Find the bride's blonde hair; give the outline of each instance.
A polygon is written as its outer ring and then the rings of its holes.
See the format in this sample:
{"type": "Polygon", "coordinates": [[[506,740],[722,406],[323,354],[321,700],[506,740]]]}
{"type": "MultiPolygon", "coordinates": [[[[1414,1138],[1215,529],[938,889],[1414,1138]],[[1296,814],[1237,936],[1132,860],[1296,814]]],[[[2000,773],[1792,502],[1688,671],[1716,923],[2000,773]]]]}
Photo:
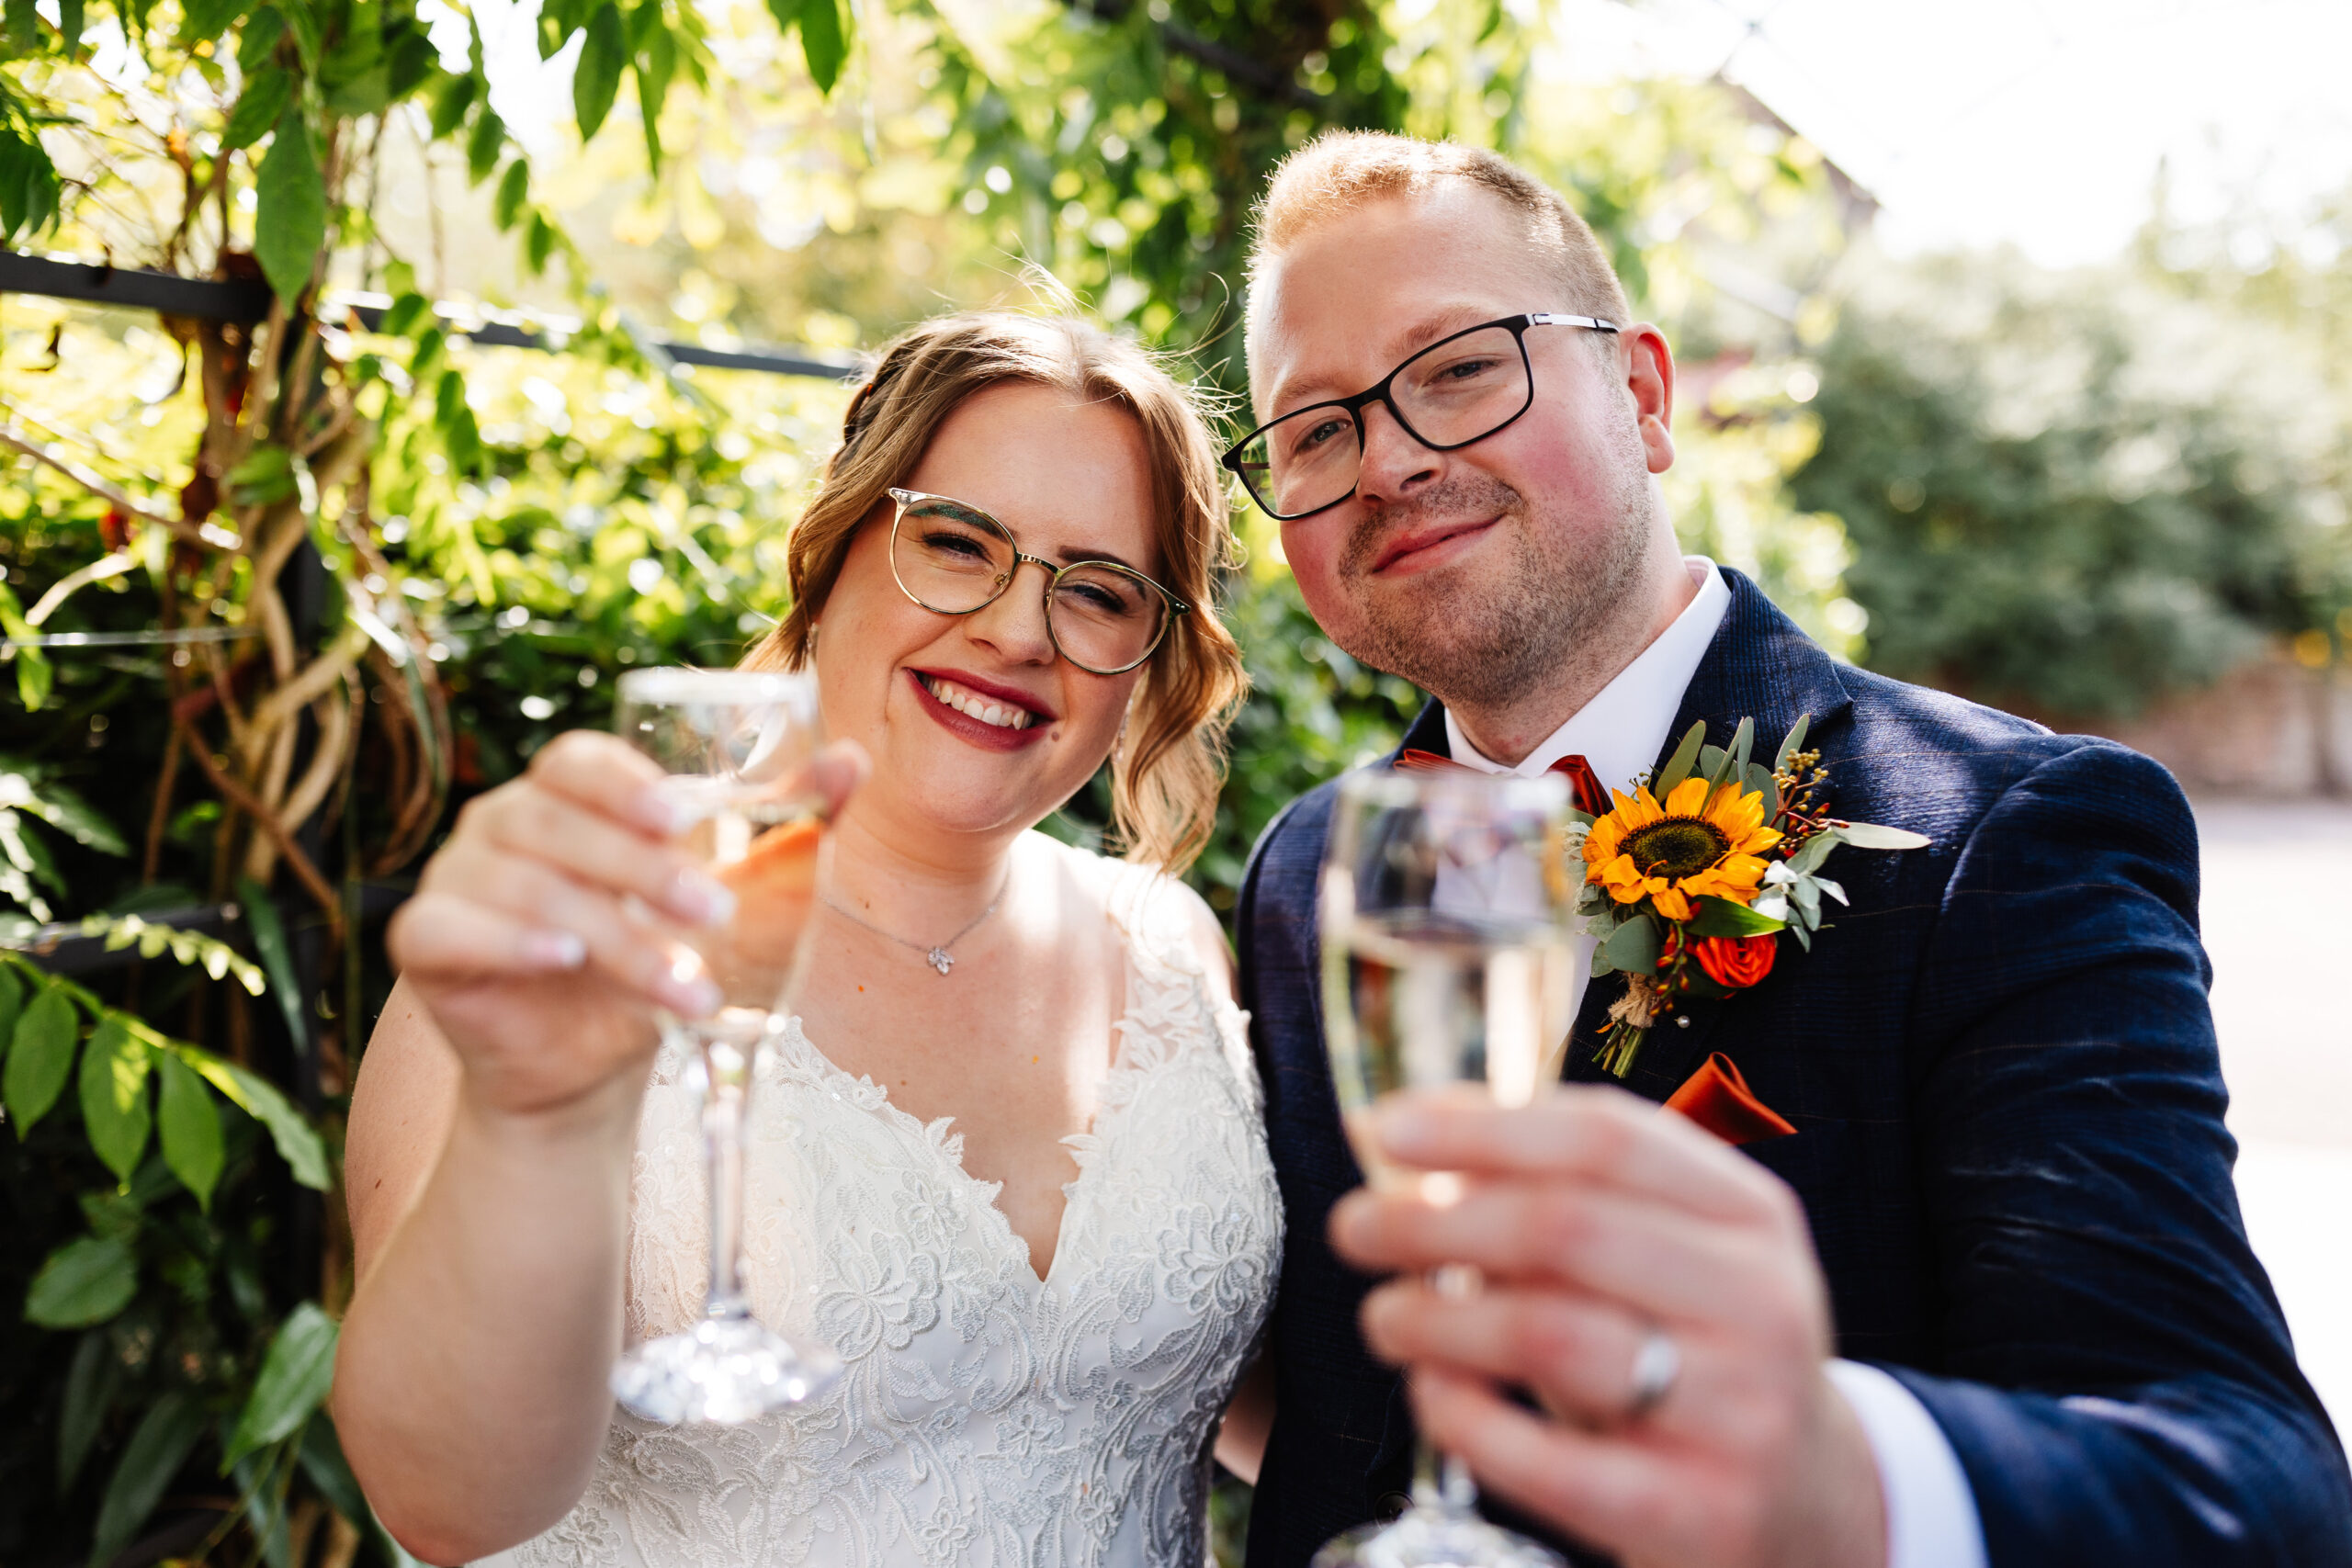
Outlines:
{"type": "Polygon", "coordinates": [[[1114,826],[1129,857],[1180,874],[1199,854],[1210,833],[1224,771],[1222,738],[1247,684],[1238,648],[1212,607],[1219,573],[1238,559],[1226,494],[1203,414],[1193,395],[1140,347],[1073,318],[977,310],[924,321],[893,340],[848,406],[841,445],[825,466],[816,495],[789,536],[786,558],[793,609],[746,660],[754,667],[797,669],[808,660],[812,632],[858,528],[888,514],[888,488],[908,480],[942,423],[969,396],[997,383],[1029,382],[1124,409],[1140,427],[1150,473],[1161,581],[1193,610],[1177,617],[1146,668],[1112,759],[1114,826]]]}

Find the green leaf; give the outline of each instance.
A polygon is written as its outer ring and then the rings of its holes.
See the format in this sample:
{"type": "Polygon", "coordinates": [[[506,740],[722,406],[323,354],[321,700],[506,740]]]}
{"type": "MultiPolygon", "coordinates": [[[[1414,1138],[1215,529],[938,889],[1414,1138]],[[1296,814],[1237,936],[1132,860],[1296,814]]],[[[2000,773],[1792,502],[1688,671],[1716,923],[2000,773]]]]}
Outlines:
{"type": "Polygon", "coordinates": [[[410,18],[408,28],[390,44],[385,73],[387,101],[397,102],[405,98],[431,76],[437,64],[437,52],[425,28],[410,18]]]}
{"type": "Polygon", "coordinates": [[[284,447],[269,442],[258,445],[224,476],[231,502],[238,506],[268,504],[294,494],[298,487],[293,470],[291,454],[284,447]]]}
{"type": "Polygon", "coordinates": [[[277,905],[258,885],[247,878],[240,878],[236,886],[238,900],[253,934],[255,950],[267,975],[270,988],[277,998],[294,1051],[306,1054],[311,1044],[303,1012],[304,999],[289,944],[277,905]]]}
{"type": "Polygon", "coordinates": [[[147,1087],[153,1055],[148,1044],[132,1034],[118,1013],[103,1014],[83,1054],[79,1094],[87,1140],[101,1160],[124,1183],[137,1168],[153,1128],[147,1087]]]}
{"type": "Polygon", "coordinates": [[[274,64],[249,77],[221,134],[223,152],[249,147],[278,123],[292,96],[293,79],[289,73],[274,64]]]}
{"type": "Polygon", "coordinates": [[[269,62],[285,29],[285,16],[273,5],[256,11],[239,37],[237,59],[242,73],[249,77],[269,62]]]}
{"type": "Polygon", "coordinates": [[[198,1076],[175,1054],[156,1053],[156,1067],[159,1083],[158,1126],[163,1156],[169,1169],[209,1213],[209,1202],[223,1165],[223,1135],[218,1110],[198,1076]]]}
{"type": "Polygon", "coordinates": [[[254,254],[277,295],[291,309],[307,289],[325,244],[328,215],[324,187],[306,121],[298,107],[290,107],[278,123],[276,136],[257,175],[254,254]]]}
{"type": "Polygon", "coordinates": [[[38,649],[18,649],[16,657],[19,698],[28,712],[39,711],[44,705],[53,684],[53,669],[45,653],[38,649]]]}
{"type": "Polygon", "coordinates": [[[526,259],[530,271],[535,275],[543,275],[557,245],[559,232],[543,211],[534,209],[531,215],[526,238],[526,259]]]}
{"type": "Polygon", "coordinates": [[[4,1059],[13,1040],[15,1030],[21,1014],[23,997],[22,987],[12,969],[0,964],[0,1059],[4,1059]]]}
{"type": "Polygon", "coordinates": [[[433,319],[430,304],[421,292],[410,289],[401,293],[386,310],[379,321],[378,331],[388,335],[407,335],[420,323],[428,322],[433,319]]]}
{"type": "Polygon", "coordinates": [[[5,0],[6,32],[17,51],[28,53],[37,51],[40,45],[40,17],[33,0],[5,0]]]}
{"type": "Polygon", "coordinates": [[[232,26],[244,16],[250,6],[250,0],[183,0],[182,19],[176,40],[181,49],[187,50],[199,41],[216,42],[228,34],[232,26]]]}
{"type": "Polygon", "coordinates": [[[220,1464],[223,1475],[248,1453],[290,1436],[322,1401],[331,1385],[338,1326],[315,1303],[303,1302],[289,1314],[274,1338],[220,1464]]]}
{"type": "Polygon", "coordinates": [[[331,1182],[324,1144],[297,1109],[272,1085],[243,1067],[190,1046],[175,1045],[174,1049],[199,1076],[264,1125],[298,1182],[317,1190],[327,1190],[331,1182]]]}
{"type": "Polygon", "coordinates": [[[1755,725],[1752,717],[1743,717],[1737,727],[1730,750],[1734,762],[1734,769],[1726,776],[1743,775],[1750,764],[1752,749],[1755,734],[1755,725]]]}
{"type": "Polygon", "coordinates": [[[69,1494],[101,1429],[120,1380],[121,1359],[113,1353],[109,1336],[102,1327],[86,1331],[81,1337],[68,1368],[58,1434],[58,1495],[62,1499],[69,1494]]]}
{"type": "Polygon", "coordinates": [[[529,187],[529,167],[525,159],[518,157],[510,162],[497,186],[492,204],[493,221],[501,231],[511,230],[520,215],[529,187]]]}
{"type": "Polygon", "coordinates": [[[1911,850],[1928,846],[1932,842],[1929,838],[1913,831],[1872,824],[1839,823],[1836,830],[1842,840],[1860,848],[1893,851],[1911,850]]]}
{"type": "Polygon", "coordinates": [[[481,89],[481,79],[472,73],[447,75],[433,88],[429,124],[432,140],[438,141],[450,135],[463,120],[481,89]]]}
{"type": "Polygon", "coordinates": [[[1652,785],[1653,795],[1662,800],[1668,792],[1689,777],[1704,744],[1707,726],[1702,721],[1694,724],[1685,735],[1665,766],[1658,773],[1652,785]]]}
{"type": "Polygon", "coordinates": [[[59,34],[62,51],[70,57],[77,51],[85,30],[86,13],[85,0],[59,0],[59,34]]]}
{"type": "Polygon", "coordinates": [[[1810,838],[1788,863],[1792,871],[1800,874],[1808,874],[1818,869],[1831,852],[1842,840],[1842,829],[1831,829],[1819,831],[1810,838]]]}
{"type": "Polygon", "coordinates": [[[81,1328],[113,1317],[130,1303],[138,1288],[136,1258],[130,1243],[123,1238],[84,1236],[63,1245],[50,1255],[28,1289],[24,1315],[28,1322],[48,1328],[81,1328]]]}
{"type": "Polygon", "coordinates": [[[1744,774],[1744,787],[1760,795],[1763,800],[1763,820],[1769,826],[1778,815],[1781,807],[1778,785],[1770,771],[1762,764],[1750,762],[1744,774]]]}
{"type": "Polygon", "coordinates": [[[467,155],[469,182],[477,186],[490,174],[495,165],[505,141],[505,130],[503,122],[485,97],[479,107],[467,144],[467,155]]]}
{"type": "Polygon", "coordinates": [[[642,123],[647,146],[649,167],[658,172],[663,159],[658,124],[677,64],[678,51],[673,36],[661,19],[661,0],[644,0],[632,20],[632,31],[644,34],[634,72],[642,123]]]}
{"type": "Polygon", "coordinates": [[[1711,937],[1737,938],[1773,933],[1782,929],[1784,922],[1766,917],[1736,902],[1713,896],[1702,896],[1693,901],[1693,918],[1684,925],[1685,935],[1693,940],[1711,937]]]}
{"type": "Polygon", "coordinates": [[[1648,976],[1655,973],[1662,949],[1662,933],[1657,921],[1647,915],[1641,915],[1623,922],[1602,942],[1601,946],[1613,968],[1648,976]]]}
{"type": "Polygon", "coordinates": [[[1776,753],[1773,767],[1775,773],[1785,772],[1791,758],[1804,749],[1803,743],[1809,728],[1810,716],[1803,715],[1792,727],[1776,753]]]}
{"type": "Polygon", "coordinates": [[[847,58],[853,26],[838,0],[801,0],[799,22],[803,53],[812,79],[823,94],[830,94],[847,58]]]}
{"type": "Polygon", "coordinates": [[[45,987],[23,1010],[14,1029],[11,1047],[0,1077],[0,1094],[21,1141],[51,1109],[63,1089],[71,1070],[78,1032],[78,1019],[73,1004],[61,987],[45,987]]]}
{"type": "Polygon", "coordinates": [[[593,138],[608,114],[614,101],[628,52],[622,17],[614,0],[604,0],[588,17],[582,47],[574,70],[573,91],[576,117],[583,141],[593,138]]]}
{"type": "Polygon", "coordinates": [[[370,1524],[373,1516],[339,1443],[339,1436],[329,1413],[322,1408],[314,1414],[304,1427],[299,1451],[301,1468],[325,1500],[349,1521],[364,1529],[370,1524]]]}
{"type": "Polygon", "coordinates": [[[287,31],[294,38],[302,66],[306,72],[315,73],[320,67],[322,42],[319,22],[308,0],[281,0],[280,8],[287,31]]]}
{"type": "Polygon", "coordinates": [[[147,1520],[207,1427],[204,1409],[194,1392],[175,1387],[164,1393],[137,1427],[110,1480],[99,1510],[90,1559],[93,1568],[110,1562],[147,1520]]]}

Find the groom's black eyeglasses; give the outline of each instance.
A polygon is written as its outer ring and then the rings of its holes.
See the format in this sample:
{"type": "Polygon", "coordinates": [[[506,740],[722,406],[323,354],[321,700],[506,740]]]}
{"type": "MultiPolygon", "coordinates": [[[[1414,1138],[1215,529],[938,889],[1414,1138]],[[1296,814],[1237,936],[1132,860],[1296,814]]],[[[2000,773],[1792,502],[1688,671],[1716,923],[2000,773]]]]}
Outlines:
{"type": "Polygon", "coordinates": [[[1474,326],[1446,337],[1406,359],[1376,384],[1351,397],[1309,405],[1258,428],[1223,454],[1222,464],[1240,478],[1255,502],[1273,519],[1294,521],[1340,503],[1357,489],[1365,441],[1363,410],[1377,400],[1410,437],[1434,452],[1454,451],[1495,434],[1522,415],[1533,401],[1532,376],[1523,334],[1532,326],[1565,326],[1616,334],[1618,324],[1584,315],[1524,313],[1474,326]]]}

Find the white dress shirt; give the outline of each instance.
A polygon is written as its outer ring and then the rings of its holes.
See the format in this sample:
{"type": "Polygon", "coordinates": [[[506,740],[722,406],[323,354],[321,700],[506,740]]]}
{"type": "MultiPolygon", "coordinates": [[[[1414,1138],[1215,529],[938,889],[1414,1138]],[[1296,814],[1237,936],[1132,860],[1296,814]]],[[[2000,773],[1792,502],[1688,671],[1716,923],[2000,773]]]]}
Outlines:
{"type": "MultiPolygon", "coordinates": [[[[1730,590],[1712,559],[1685,557],[1697,592],[1674,622],[1584,706],[1512,768],[1492,761],[1467,740],[1450,710],[1444,717],[1452,759],[1481,772],[1538,776],[1563,756],[1582,753],[1605,788],[1625,791],[1634,778],[1657,763],[1683,695],[1730,607],[1730,590]]],[[[1876,1367],[1833,1359],[1826,1371],[1864,1427],[1879,1471],[1888,1524],[1888,1568],[1985,1568],[1986,1553],[1972,1491],[1955,1452],[1926,1407],[1894,1378],[1876,1367]]],[[[1579,937],[1574,968],[1575,1006],[1581,1008],[1596,937],[1579,937]]]]}

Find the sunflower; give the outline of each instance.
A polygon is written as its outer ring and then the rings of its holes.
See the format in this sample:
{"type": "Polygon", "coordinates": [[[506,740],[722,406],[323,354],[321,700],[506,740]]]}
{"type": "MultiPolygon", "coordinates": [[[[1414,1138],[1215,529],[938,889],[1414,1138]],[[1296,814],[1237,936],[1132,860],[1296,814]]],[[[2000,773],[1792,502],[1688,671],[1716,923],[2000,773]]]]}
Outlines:
{"type": "Polygon", "coordinates": [[[1764,825],[1764,796],[1728,782],[1710,793],[1706,779],[1693,777],[1674,786],[1662,805],[1645,785],[1631,797],[1613,791],[1614,807],[1593,823],[1582,847],[1589,882],[1602,886],[1618,904],[1633,905],[1646,897],[1659,914],[1675,922],[1691,919],[1695,897],[1714,895],[1746,906],[1757,897],[1767,864],[1759,853],[1781,840],[1781,832],[1764,825]]]}

